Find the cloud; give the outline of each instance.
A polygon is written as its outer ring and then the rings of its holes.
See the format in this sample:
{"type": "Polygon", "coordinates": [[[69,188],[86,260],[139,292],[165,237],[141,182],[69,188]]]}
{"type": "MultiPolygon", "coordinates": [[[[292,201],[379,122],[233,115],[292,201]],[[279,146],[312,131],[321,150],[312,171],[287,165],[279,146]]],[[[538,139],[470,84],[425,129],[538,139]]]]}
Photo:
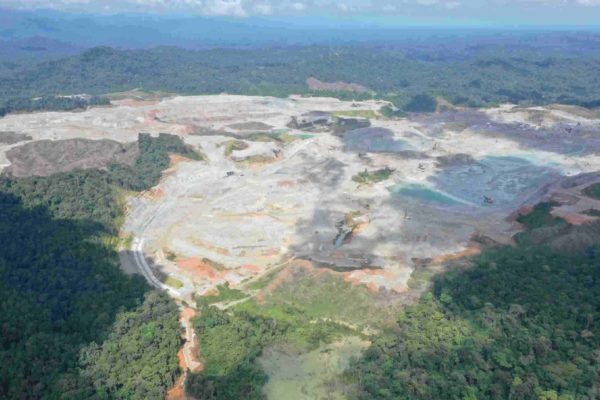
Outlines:
{"type": "Polygon", "coordinates": [[[469,9],[474,13],[486,17],[486,10],[499,7],[517,12],[521,9],[526,9],[528,5],[551,8],[556,7],[570,8],[583,10],[587,7],[600,7],[600,0],[386,0],[382,2],[377,0],[236,0],[0,0],[0,7],[25,8],[43,8],[89,12],[99,11],[176,12],[183,12],[201,15],[243,17],[255,15],[275,15],[298,14],[317,15],[346,14],[361,15],[401,15],[415,13],[441,13],[445,10],[458,8],[469,9]]]}
{"type": "Polygon", "coordinates": [[[213,0],[197,1],[191,0],[193,1],[174,1],[178,3],[186,3],[195,6],[193,8],[200,7],[200,10],[203,14],[217,16],[230,16],[243,17],[248,15],[242,3],[242,0],[213,0]]]}
{"type": "Polygon", "coordinates": [[[211,16],[223,16],[242,17],[254,15],[266,15],[305,12],[309,7],[308,2],[319,4],[319,0],[302,0],[298,1],[290,0],[0,0],[0,7],[23,9],[34,9],[38,8],[62,10],[91,12],[98,11],[112,11],[116,12],[127,11],[156,12],[190,12],[196,14],[211,16]]]}
{"type": "Polygon", "coordinates": [[[264,15],[269,15],[273,14],[273,7],[271,4],[267,3],[261,3],[259,4],[258,4],[253,7],[253,11],[257,14],[264,15]]]}
{"type": "Polygon", "coordinates": [[[306,9],[306,5],[304,3],[298,2],[293,2],[295,3],[291,3],[290,8],[296,11],[303,11],[306,9]]]}

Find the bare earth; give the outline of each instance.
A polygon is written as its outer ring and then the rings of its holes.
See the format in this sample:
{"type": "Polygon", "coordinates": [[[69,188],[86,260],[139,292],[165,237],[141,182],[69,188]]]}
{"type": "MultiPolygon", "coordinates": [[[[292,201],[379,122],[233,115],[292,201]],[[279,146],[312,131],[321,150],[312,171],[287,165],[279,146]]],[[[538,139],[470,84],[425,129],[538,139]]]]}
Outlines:
{"type": "MultiPolygon", "coordinates": [[[[474,236],[507,243],[517,227],[508,216],[548,195],[549,185],[575,175],[600,169],[597,140],[598,120],[565,107],[521,109],[509,105],[483,111],[463,110],[397,120],[371,119],[371,127],[333,133],[334,127],[326,126],[314,134],[287,127],[291,119],[315,111],[374,115],[385,102],[345,102],[334,99],[293,97],[285,99],[223,95],[217,96],[174,97],[152,102],[123,99],[111,108],[97,108],[78,113],[59,112],[11,115],[0,120],[0,130],[29,135],[33,141],[81,138],[132,142],[140,132],[177,134],[208,157],[206,162],[180,161],[167,172],[159,186],[148,193],[129,199],[129,212],[124,229],[140,240],[140,252],[154,261],[154,267],[184,283],[180,297],[190,299],[193,292],[202,294],[227,281],[233,286],[262,275],[291,259],[301,259],[342,272],[348,281],[399,292],[404,290],[416,262],[472,249],[474,236]],[[390,168],[393,172],[387,180],[371,184],[359,184],[351,179],[359,172],[390,168]],[[244,142],[240,149],[226,150],[233,139],[244,142]],[[252,136],[248,129],[259,128],[263,137],[252,136]],[[175,261],[167,260],[166,254],[176,254],[175,261]]],[[[0,158],[17,159],[8,170],[21,171],[23,161],[14,154],[33,153],[22,143],[0,145],[0,158]]],[[[562,215],[579,209],[572,206],[557,210],[562,215]]],[[[43,168],[35,167],[33,173],[44,174],[43,168]]],[[[105,158],[117,151],[103,151],[105,158]]],[[[76,159],[66,165],[80,166],[76,159]]],[[[129,155],[126,145],[121,156],[129,155]]]]}

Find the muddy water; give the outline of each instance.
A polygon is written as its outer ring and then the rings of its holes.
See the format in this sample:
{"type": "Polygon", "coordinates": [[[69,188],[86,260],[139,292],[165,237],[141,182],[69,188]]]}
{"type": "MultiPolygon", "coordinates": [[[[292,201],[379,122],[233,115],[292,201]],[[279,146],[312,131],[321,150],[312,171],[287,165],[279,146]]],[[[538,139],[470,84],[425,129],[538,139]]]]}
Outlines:
{"type": "Polygon", "coordinates": [[[345,399],[343,385],[336,385],[336,379],[348,365],[351,358],[359,356],[367,347],[370,343],[352,335],[332,344],[322,346],[310,352],[302,352],[284,345],[275,346],[264,351],[259,361],[270,379],[263,390],[269,400],[306,400],[329,399],[345,399]]]}

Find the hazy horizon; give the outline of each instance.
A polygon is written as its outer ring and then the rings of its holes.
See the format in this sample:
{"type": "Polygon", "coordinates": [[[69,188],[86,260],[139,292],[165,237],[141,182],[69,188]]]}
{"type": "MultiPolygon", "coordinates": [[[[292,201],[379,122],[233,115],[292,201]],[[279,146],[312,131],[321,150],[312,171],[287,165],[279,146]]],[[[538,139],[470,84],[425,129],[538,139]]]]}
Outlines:
{"type": "Polygon", "coordinates": [[[103,0],[71,0],[67,1],[29,0],[24,1],[0,0],[0,11],[4,14],[30,14],[58,18],[101,18],[106,16],[124,18],[146,18],[155,20],[203,17],[235,22],[269,23],[284,21],[295,26],[315,26],[332,28],[359,25],[382,28],[424,27],[465,28],[498,28],[521,27],[580,28],[599,27],[600,0],[540,0],[520,1],[498,0],[410,0],[377,2],[366,0],[350,0],[339,2],[316,0],[130,0],[123,1],[103,0]]]}

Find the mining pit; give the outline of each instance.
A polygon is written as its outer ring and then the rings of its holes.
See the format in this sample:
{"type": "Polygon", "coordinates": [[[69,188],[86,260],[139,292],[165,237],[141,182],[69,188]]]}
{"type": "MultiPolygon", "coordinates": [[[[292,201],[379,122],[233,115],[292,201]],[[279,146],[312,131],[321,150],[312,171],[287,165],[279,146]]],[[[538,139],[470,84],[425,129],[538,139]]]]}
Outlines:
{"type": "Polygon", "coordinates": [[[8,115],[0,120],[0,130],[6,138],[0,142],[0,167],[17,176],[48,174],[78,168],[103,168],[112,161],[131,162],[135,156],[133,144],[139,132],[175,134],[206,156],[204,161],[178,159],[164,175],[158,187],[128,199],[128,212],[123,231],[139,239],[139,252],[155,261],[151,267],[181,282],[180,297],[188,299],[227,282],[233,287],[256,279],[295,259],[342,273],[348,281],[379,290],[403,292],[418,260],[433,259],[467,251],[486,241],[507,244],[520,228],[511,216],[516,211],[558,194],[570,200],[555,211],[574,220],[597,218],[588,212],[599,205],[581,195],[580,188],[560,186],[575,176],[600,170],[600,121],[591,114],[567,107],[526,108],[507,104],[488,110],[458,110],[389,120],[378,114],[385,101],[347,102],[329,98],[290,97],[285,99],[224,95],[211,96],[167,97],[155,101],[115,100],[112,108],[92,108],[81,113],[53,112],[8,115]],[[345,112],[377,116],[349,121],[339,116],[345,112]],[[392,171],[378,180],[376,170],[392,171]],[[352,179],[362,172],[364,183],[352,179]]]}

